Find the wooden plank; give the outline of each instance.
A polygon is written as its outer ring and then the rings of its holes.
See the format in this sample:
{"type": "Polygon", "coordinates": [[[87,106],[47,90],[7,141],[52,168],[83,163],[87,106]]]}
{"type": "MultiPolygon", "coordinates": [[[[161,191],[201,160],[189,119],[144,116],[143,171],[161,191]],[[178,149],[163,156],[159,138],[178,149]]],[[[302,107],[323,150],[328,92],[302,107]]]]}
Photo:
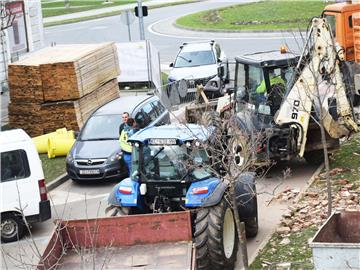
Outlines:
{"type": "Polygon", "coordinates": [[[80,130],[83,125],[88,118],[97,108],[114,99],[119,97],[119,91],[117,79],[113,79],[100,87],[91,93],[79,99],[67,101],[53,102],[40,104],[27,102],[11,102],[9,105],[9,122],[12,127],[17,128],[23,128],[31,137],[54,131],[59,128],[65,127],[70,130],[80,130]]]}
{"type": "Polygon", "coordinates": [[[9,75],[10,97],[11,101],[16,102],[35,102],[40,103],[56,101],[72,100],[77,99],[92,92],[108,81],[117,77],[120,73],[115,43],[104,43],[102,44],[80,44],[62,45],[54,47],[49,47],[30,54],[25,58],[9,65],[9,75]]]}

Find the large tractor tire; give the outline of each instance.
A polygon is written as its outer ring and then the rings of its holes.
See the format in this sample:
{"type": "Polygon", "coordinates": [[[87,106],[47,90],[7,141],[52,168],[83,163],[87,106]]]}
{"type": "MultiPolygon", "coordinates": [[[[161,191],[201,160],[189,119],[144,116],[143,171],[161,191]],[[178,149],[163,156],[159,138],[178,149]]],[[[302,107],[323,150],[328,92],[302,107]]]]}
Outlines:
{"type": "Polygon", "coordinates": [[[232,209],[224,198],[215,206],[200,209],[197,214],[195,221],[195,231],[194,236],[195,240],[196,254],[197,269],[201,270],[208,269],[233,269],[236,260],[238,245],[235,221],[232,209]]]}

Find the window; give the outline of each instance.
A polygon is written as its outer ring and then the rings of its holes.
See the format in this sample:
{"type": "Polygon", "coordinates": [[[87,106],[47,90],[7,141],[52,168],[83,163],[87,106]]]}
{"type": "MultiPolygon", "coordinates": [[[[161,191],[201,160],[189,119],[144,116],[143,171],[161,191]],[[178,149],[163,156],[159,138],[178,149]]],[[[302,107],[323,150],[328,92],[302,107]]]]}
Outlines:
{"type": "Polygon", "coordinates": [[[99,115],[97,116],[93,116],[88,120],[81,133],[81,140],[83,141],[90,140],[111,139],[115,140],[119,138],[119,127],[122,122],[122,115],[99,115]]]}
{"type": "Polygon", "coordinates": [[[352,16],[349,16],[348,18],[349,28],[353,28],[353,25],[352,16]]]}
{"type": "Polygon", "coordinates": [[[162,105],[160,101],[156,101],[152,102],[152,104],[155,108],[156,109],[159,116],[165,111],[165,107],[162,105]]]}
{"type": "Polygon", "coordinates": [[[30,176],[30,170],[27,155],[25,151],[23,150],[13,150],[15,151],[2,152],[1,155],[1,182],[6,182],[21,179],[26,178],[30,176]]]}
{"type": "Polygon", "coordinates": [[[325,17],[327,20],[330,26],[333,36],[334,37],[336,37],[336,19],[334,15],[327,15],[326,13],[325,17]]]}
{"type": "Polygon", "coordinates": [[[156,120],[157,116],[158,116],[157,113],[156,108],[152,103],[148,103],[143,107],[143,111],[145,115],[146,114],[149,117],[150,121],[149,123],[156,120]]]}
{"type": "Polygon", "coordinates": [[[256,97],[256,91],[259,86],[260,88],[260,86],[263,81],[263,71],[261,68],[253,66],[249,66],[248,73],[248,80],[249,80],[248,84],[249,90],[248,88],[250,99],[251,99],[250,103],[253,104],[257,104],[256,97]]]}
{"type": "Polygon", "coordinates": [[[145,109],[141,109],[140,111],[136,113],[135,118],[136,123],[138,124],[140,128],[143,128],[149,125],[152,121],[150,116],[143,110],[145,109]]]}
{"type": "Polygon", "coordinates": [[[212,50],[206,50],[208,51],[203,51],[183,52],[183,51],[179,53],[176,59],[174,66],[175,68],[190,67],[205,65],[211,65],[216,63],[213,52],[212,50]]]}

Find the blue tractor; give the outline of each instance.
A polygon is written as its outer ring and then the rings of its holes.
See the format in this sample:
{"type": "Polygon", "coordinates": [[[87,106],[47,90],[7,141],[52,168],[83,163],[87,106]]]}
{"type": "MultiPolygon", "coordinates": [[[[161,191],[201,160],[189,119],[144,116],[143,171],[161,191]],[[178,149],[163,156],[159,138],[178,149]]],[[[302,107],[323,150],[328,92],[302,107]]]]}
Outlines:
{"type": "MultiPolygon", "coordinates": [[[[203,126],[193,124],[183,125],[175,124],[144,129],[132,136],[129,140],[132,144],[132,167],[130,177],[123,180],[114,187],[108,198],[109,205],[106,210],[107,216],[156,213],[191,210],[193,234],[196,249],[196,257],[197,269],[233,269],[236,258],[238,243],[233,211],[230,204],[231,200],[228,193],[229,183],[218,178],[211,167],[212,162],[211,156],[205,146],[211,135],[203,126]]],[[[237,179],[235,187],[240,218],[245,224],[247,237],[254,237],[258,230],[257,203],[255,188],[255,175],[251,173],[244,173],[237,179]]]]}

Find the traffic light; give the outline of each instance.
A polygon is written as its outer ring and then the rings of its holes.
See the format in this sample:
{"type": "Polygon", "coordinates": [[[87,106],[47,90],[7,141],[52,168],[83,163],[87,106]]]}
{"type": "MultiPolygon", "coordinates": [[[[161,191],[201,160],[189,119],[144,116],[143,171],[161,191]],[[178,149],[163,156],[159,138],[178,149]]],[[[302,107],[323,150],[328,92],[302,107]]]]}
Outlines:
{"type": "MultiPolygon", "coordinates": [[[[148,10],[147,6],[142,6],[142,11],[143,17],[149,16],[148,15],[148,10]]],[[[139,17],[138,8],[138,6],[136,6],[135,9],[135,16],[138,17],[139,17]]]]}

